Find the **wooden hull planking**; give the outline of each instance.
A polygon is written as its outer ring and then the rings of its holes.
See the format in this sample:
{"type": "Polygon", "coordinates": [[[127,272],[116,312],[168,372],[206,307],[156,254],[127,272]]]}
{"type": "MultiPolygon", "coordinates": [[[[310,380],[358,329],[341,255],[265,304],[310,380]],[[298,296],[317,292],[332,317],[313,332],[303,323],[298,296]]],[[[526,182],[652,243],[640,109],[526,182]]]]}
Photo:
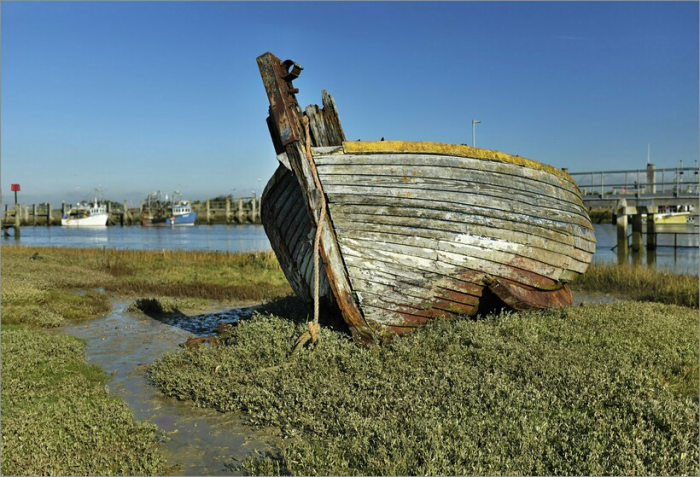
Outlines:
{"type": "MultiPolygon", "coordinates": [[[[569,305],[573,297],[565,284],[586,270],[595,250],[593,229],[574,183],[560,180],[547,171],[531,170],[524,174],[522,165],[502,163],[497,166],[477,158],[403,153],[344,154],[344,148],[313,148],[313,157],[328,205],[328,209],[353,294],[373,335],[383,336],[387,330],[401,335],[436,318],[472,315],[493,305],[483,303],[484,294],[515,310],[569,305]]],[[[297,295],[310,302],[313,296],[312,239],[315,229],[294,174],[281,164],[264,192],[262,221],[286,275],[297,295]]],[[[322,279],[321,296],[332,295],[325,272],[322,279]]]]}
{"type": "Polygon", "coordinates": [[[502,306],[517,310],[566,306],[573,302],[567,283],[586,271],[596,247],[593,229],[575,181],[562,170],[520,157],[478,148],[436,143],[392,141],[346,143],[332,98],[323,91],[323,109],[311,105],[304,111],[310,122],[311,160],[306,156],[303,127],[291,82],[302,69],[291,61],[281,62],[268,52],[257,59],[271,105],[268,123],[281,164],[268,184],[263,196],[261,218],[275,253],[296,294],[309,301],[313,299],[313,239],[321,200],[326,200],[327,218],[321,225],[321,255],[325,273],[321,274],[321,296],[332,297],[357,340],[362,343],[381,342],[437,319],[483,313],[502,306]]]}
{"type": "MultiPolygon", "coordinates": [[[[285,275],[296,295],[308,302],[313,301],[313,239],[316,229],[310,218],[298,183],[294,175],[281,164],[266,186],[261,199],[261,220],[271,244],[285,275]]],[[[325,270],[321,266],[319,296],[331,298],[331,294],[325,270]]]]}
{"type": "MultiPolygon", "coordinates": [[[[385,327],[401,333],[436,318],[477,314],[485,287],[509,308],[520,309],[569,305],[573,297],[564,285],[586,270],[596,247],[593,229],[574,183],[562,180],[550,172],[517,164],[488,162],[482,159],[431,154],[389,153],[344,154],[347,143],[341,148],[315,150],[314,159],[352,287],[366,319],[378,331],[385,327]]],[[[364,143],[363,148],[372,149],[372,143],[364,143]]],[[[446,145],[435,145],[438,151],[446,145]]]]}

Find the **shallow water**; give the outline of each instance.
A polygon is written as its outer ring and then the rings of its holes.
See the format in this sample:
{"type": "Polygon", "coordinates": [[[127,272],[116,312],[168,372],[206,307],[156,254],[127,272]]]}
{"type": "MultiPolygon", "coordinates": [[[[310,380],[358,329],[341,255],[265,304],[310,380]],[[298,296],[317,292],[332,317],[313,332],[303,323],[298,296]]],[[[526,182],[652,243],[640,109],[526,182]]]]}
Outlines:
{"type": "Polygon", "coordinates": [[[108,384],[111,393],[125,400],[133,411],[137,419],[155,424],[170,437],[163,444],[163,454],[168,464],[178,466],[168,472],[172,475],[241,475],[236,465],[255,450],[262,452],[271,450],[268,436],[244,425],[240,417],[233,413],[222,413],[209,409],[192,408],[192,404],[163,396],[156,387],[148,383],[145,374],[147,366],[168,351],[177,351],[180,345],[193,335],[209,335],[220,322],[230,323],[252,313],[252,308],[224,311],[193,317],[161,321],[145,316],[124,312],[128,302],[116,301],[111,313],[102,318],[65,325],[59,331],[84,339],[87,343],[86,352],[88,362],[100,367],[113,377],[108,384]]]}

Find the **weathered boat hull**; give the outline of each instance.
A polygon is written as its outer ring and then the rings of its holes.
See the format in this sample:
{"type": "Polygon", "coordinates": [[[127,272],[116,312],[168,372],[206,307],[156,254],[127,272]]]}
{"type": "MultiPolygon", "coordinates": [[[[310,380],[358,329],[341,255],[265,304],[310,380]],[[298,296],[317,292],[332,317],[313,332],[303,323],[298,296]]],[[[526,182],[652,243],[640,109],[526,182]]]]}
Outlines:
{"type": "Polygon", "coordinates": [[[314,149],[314,160],[352,288],[366,320],[372,328],[404,333],[433,319],[461,315],[473,315],[500,302],[514,309],[539,308],[570,305],[573,297],[565,285],[587,269],[595,249],[593,229],[575,183],[562,171],[516,157],[481,149],[443,144],[394,142],[345,142],[341,148],[314,149]]]}
{"type": "MultiPolygon", "coordinates": [[[[312,148],[314,159],[353,294],[373,334],[405,333],[436,318],[471,315],[502,305],[518,310],[571,305],[572,295],[565,285],[587,269],[596,247],[593,229],[575,184],[564,172],[493,151],[453,145],[388,141],[344,143],[342,147],[312,148]]],[[[263,195],[262,220],[275,251],[296,294],[308,301],[312,300],[312,238],[315,230],[293,172],[280,165],[263,195]]],[[[327,276],[323,274],[321,296],[330,295],[327,276]]]]}
{"type": "Polygon", "coordinates": [[[309,272],[313,233],[320,227],[320,249],[327,288],[356,339],[362,343],[377,342],[411,331],[435,319],[479,314],[501,306],[517,310],[571,305],[572,295],[566,284],[586,270],[596,249],[593,229],[575,181],[564,171],[520,157],[489,150],[438,143],[389,141],[367,142],[346,142],[332,98],[324,92],[323,109],[309,105],[304,114],[309,129],[305,132],[291,82],[302,69],[290,61],[282,62],[268,53],[257,59],[271,105],[268,123],[281,165],[267,186],[263,204],[262,221],[286,275],[298,296],[311,300],[314,279],[309,272]],[[328,213],[321,220],[324,204],[328,213]]]}

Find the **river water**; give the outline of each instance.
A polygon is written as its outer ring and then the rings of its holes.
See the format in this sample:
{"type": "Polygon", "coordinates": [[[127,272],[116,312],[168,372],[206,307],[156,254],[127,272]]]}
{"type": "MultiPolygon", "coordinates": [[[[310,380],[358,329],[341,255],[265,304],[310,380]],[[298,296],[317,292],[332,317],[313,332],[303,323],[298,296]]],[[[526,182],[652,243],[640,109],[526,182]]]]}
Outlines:
{"type": "MultiPolygon", "coordinates": [[[[23,227],[19,238],[7,237],[2,240],[2,245],[14,245],[72,247],[93,247],[97,248],[169,250],[201,250],[235,252],[261,251],[272,250],[262,225],[201,225],[192,227],[156,228],[135,226],[87,227],[80,228],[33,226],[23,227]]],[[[698,225],[672,225],[658,226],[658,248],[655,253],[646,252],[620,257],[613,248],[616,244],[616,226],[609,224],[594,224],[597,243],[597,250],[593,260],[597,262],[621,262],[648,264],[678,272],[698,274],[700,262],[698,225]],[[678,232],[677,243],[685,248],[673,248],[674,232],[678,232]]]]}

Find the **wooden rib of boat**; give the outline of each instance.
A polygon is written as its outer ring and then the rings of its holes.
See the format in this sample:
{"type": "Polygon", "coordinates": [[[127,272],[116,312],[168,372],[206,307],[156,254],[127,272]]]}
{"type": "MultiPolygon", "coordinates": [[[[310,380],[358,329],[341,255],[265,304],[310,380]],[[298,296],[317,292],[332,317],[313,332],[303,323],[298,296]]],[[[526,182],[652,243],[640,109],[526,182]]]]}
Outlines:
{"type": "Polygon", "coordinates": [[[281,164],[268,184],[262,202],[262,220],[274,250],[296,294],[309,301],[313,296],[313,239],[324,202],[328,215],[321,223],[320,252],[323,264],[320,294],[332,299],[357,340],[363,343],[381,342],[440,318],[475,315],[499,306],[519,310],[571,305],[572,295],[567,284],[586,271],[596,248],[592,226],[575,181],[563,170],[517,156],[468,146],[425,142],[387,141],[346,141],[333,99],[323,91],[323,110],[312,104],[303,113],[296,101],[293,83],[303,68],[289,60],[283,62],[268,52],[257,59],[270,104],[268,126],[281,164]],[[305,132],[304,115],[309,122],[309,135],[305,132]]]}

